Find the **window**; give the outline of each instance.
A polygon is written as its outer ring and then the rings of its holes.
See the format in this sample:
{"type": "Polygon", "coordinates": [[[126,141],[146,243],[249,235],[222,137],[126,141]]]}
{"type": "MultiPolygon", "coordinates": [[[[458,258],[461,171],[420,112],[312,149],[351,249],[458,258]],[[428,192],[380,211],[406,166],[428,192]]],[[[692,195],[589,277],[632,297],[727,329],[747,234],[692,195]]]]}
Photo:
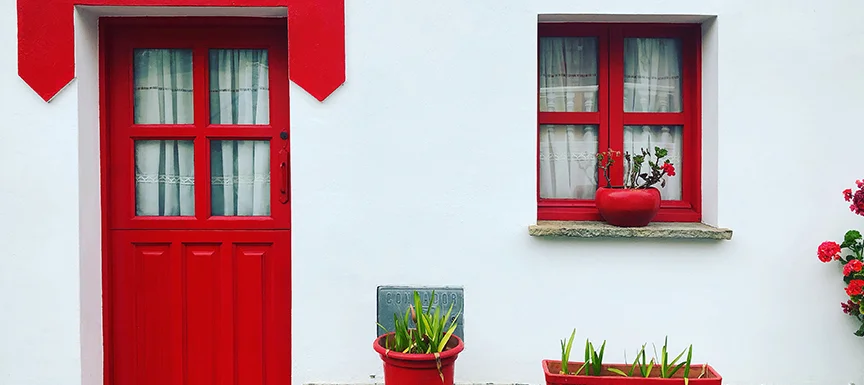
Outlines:
{"type": "MultiPolygon", "coordinates": [[[[661,190],[663,201],[655,221],[676,222],[697,222],[701,220],[700,44],[701,36],[700,26],[687,24],[655,25],[639,24],[550,23],[539,25],[538,60],[538,220],[600,220],[593,198],[599,181],[605,185],[605,180],[596,168],[596,152],[608,149],[639,153],[641,147],[653,151],[655,146],[666,148],[677,172],[661,190]]],[[[623,162],[616,162],[611,171],[613,186],[623,185],[623,162]]]]}

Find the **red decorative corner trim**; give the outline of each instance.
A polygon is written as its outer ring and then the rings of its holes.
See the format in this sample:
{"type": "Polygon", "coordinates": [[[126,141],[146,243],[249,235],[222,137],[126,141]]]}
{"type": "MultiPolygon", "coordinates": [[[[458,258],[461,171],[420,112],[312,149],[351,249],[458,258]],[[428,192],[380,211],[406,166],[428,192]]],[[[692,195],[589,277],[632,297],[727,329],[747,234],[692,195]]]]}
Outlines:
{"type": "Polygon", "coordinates": [[[288,8],[289,70],[291,80],[322,102],[345,82],[345,21],[344,0],[17,0],[18,22],[18,43],[19,75],[44,101],[49,101],[75,78],[74,18],[74,5],[126,6],[197,6],[220,7],[263,7],[284,6],[288,8]]]}

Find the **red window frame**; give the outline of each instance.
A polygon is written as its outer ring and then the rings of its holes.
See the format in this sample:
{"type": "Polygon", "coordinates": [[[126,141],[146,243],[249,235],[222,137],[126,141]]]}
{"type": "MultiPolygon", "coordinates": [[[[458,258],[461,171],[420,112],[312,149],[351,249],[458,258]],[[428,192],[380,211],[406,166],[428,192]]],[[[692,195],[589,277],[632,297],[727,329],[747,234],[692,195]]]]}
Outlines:
{"type": "MultiPolygon", "coordinates": [[[[701,222],[701,26],[697,24],[658,24],[542,23],[538,26],[538,58],[540,54],[539,39],[545,37],[594,37],[598,39],[598,112],[540,112],[539,65],[538,61],[537,109],[538,113],[537,138],[537,182],[538,220],[581,221],[601,221],[594,200],[562,199],[549,199],[540,197],[540,126],[548,124],[589,125],[598,125],[598,150],[603,151],[609,148],[623,152],[624,125],[669,125],[682,126],[682,168],[675,178],[681,178],[682,190],[682,200],[662,200],[660,210],[654,221],[661,222],[701,222]],[[624,90],[624,39],[633,37],[650,38],[680,38],[682,50],[682,113],[647,113],[641,112],[625,113],[623,108],[624,90]]],[[[623,162],[618,162],[611,169],[612,183],[619,186],[623,183],[623,162]]],[[[598,171],[598,182],[603,180],[598,171]]]]}

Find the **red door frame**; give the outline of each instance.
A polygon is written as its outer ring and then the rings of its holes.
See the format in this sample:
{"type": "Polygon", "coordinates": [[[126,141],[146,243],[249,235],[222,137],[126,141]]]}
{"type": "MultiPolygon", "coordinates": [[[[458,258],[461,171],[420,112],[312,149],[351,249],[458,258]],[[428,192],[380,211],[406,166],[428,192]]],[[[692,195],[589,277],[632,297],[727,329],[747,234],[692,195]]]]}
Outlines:
{"type": "MultiPolygon", "coordinates": [[[[160,39],[159,48],[170,48],[172,33],[190,27],[221,27],[266,28],[280,27],[287,33],[286,18],[195,17],[147,18],[118,18],[104,17],[99,20],[99,46],[100,170],[102,221],[102,258],[103,384],[109,385],[113,383],[113,318],[112,297],[113,285],[112,278],[114,273],[110,257],[113,250],[111,231],[118,228],[135,229],[182,229],[189,225],[194,225],[195,229],[213,232],[256,228],[273,229],[273,216],[280,216],[288,231],[290,224],[290,152],[283,156],[271,146],[271,175],[276,176],[281,166],[283,171],[285,200],[289,202],[283,205],[271,204],[271,217],[244,217],[241,224],[237,226],[222,218],[196,216],[189,220],[173,218],[148,218],[150,223],[143,223],[127,213],[118,213],[116,201],[111,198],[113,184],[111,175],[114,169],[130,165],[113,165],[111,155],[117,148],[111,141],[111,129],[117,129],[111,110],[111,99],[117,92],[128,93],[108,83],[110,68],[109,38],[121,28],[127,29],[132,32],[119,32],[135,34],[135,30],[142,27],[164,27],[163,33],[148,36],[144,39],[160,39]]],[[[231,137],[256,138],[264,139],[273,137],[272,131],[289,133],[289,106],[286,67],[284,95],[271,89],[271,122],[285,121],[285,127],[262,126],[258,127],[227,125],[218,127],[220,135],[205,134],[207,138],[231,137]],[[285,108],[273,108],[281,105],[285,108]]],[[[209,120],[209,102],[194,97],[196,123],[200,116],[209,120]]],[[[198,159],[199,146],[196,142],[195,148],[196,160],[195,175],[210,175],[198,173],[201,168],[209,170],[209,151],[200,151],[206,155],[204,159],[198,159]]],[[[277,202],[280,191],[280,183],[271,183],[271,202],[277,202]]],[[[199,197],[210,192],[208,187],[195,189],[196,214],[202,212],[197,208],[199,197]]],[[[235,41],[221,46],[226,49],[235,46],[249,48],[256,47],[235,41]]],[[[290,294],[287,299],[288,327],[286,332],[291,333],[290,294]]],[[[154,127],[139,126],[138,130],[145,136],[153,133],[154,127]]],[[[195,76],[195,87],[207,89],[209,84],[195,76]]],[[[189,135],[205,135],[193,128],[189,135]]],[[[290,382],[290,363],[287,363],[288,377],[290,382]]],[[[197,62],[193,68],[206,64],[197,62]]],[[[287,57],[280,59],[288,64],[287,57]]],[[[238,39],[246,37],[242,32],[238,39]]],[[[290,238],[287,247],[290,254],[290,238]]],[[[130,60],[128,71],[132,71],[130,60]]],[[[128,96],[132,95],[130,88],[128,96]]]]}

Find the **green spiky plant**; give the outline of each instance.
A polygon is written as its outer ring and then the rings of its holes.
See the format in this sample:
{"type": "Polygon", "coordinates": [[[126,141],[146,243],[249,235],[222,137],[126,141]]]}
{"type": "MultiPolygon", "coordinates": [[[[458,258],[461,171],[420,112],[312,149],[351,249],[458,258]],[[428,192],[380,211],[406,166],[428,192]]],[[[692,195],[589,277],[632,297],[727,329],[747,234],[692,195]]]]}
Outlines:
{"type": "Polygon", "coordinates": [[[604,354],[606,341],[604,340],[598,352],[590,341],[586,339],[584,355],[584,361],[581,367],[573,373],[569,369],[569,360],[574,339],[575,339],[576,329],[574,329],[569,338],[560,341],[561,351],[561,368],[558,374],[573,375],[578,375],[585,371],[585,375],[599,376],[602,371],[602,362],[604,354]]]}
{"type": "Polygon", "coordinates": [[[569,366],[569,359],[572,346],[576,332],[575,327],[568,340],[561,340],[561,370],[558,374],[570,374],[568,366],[569,366]]]}
{"type": "MultiPolygon", "coordinates": [[[[654,345],[654,357],[648,362],[646,351],[646,344],[642,345],[627,373],[617,368],[611,367],[605,368],[610,372],[626,377],[640,376],[644,378],[650,377],[656,367],[660,368],[657,377],[667,379],[673,377],[678,371],[683,369],[683,378],[685,385],[689,383],[693,349],[692,344],[670,361],[668,350],[668,335],[664,340],[659,358],[654,345]],[[679,362],[684,356],[687,352],[686,358],[679,362]]],[[[579,375],[584,369],[587,376],[600,376],[603,369],[602,365],[605,346],[605,339],[598,352],[590,341],[586,339],[585,352],[585,361],[581,367],[574,372],[569,372],[569,357],[576,332],[574,328],[569,339],[561,341],[562,360],[559,374],[572,375],[579,375]]],[[[702,378],[706,373],[708,364],[702,365],[702,371],[696,378],[702,378]]],[[[627,360],[625,351],[625,362],[627,360]]]]}
{"type": "MultiPolygon", "coordinates": [[[[435,297],[435,291],[431,293],[429,308],[424,313],[421,298],[418,292],[414,290],[413,297],[413,302],[401,317],[398,313],[394,314],[394,327],[393,334],[385,339],[385,349],[408,354],[434,354],[438,365],[439,376],[444,380],[443,374],[441,370],[440,353],[447,349],[448,344],[457,327],[457,320],[461,314],[461,310],[451,319],[453,307],[452,302],[446,313],[442,315],[439,307],[431,305],[435,297]]],[[[387,332],[386,328],[379,323],[378,326],[387,332]]]]}
{"type": "MultiPolygon", "coordinates": [[[[664,344],[661,349],[661,354],[658,361],[660,368],[660,378],[670,378],[683,367],[684,369],[684,378],[688,378],[690,370],[692,357],[692,343],[688,349],[683,350],[683,351],[671,361],[669,361],[668,346],[668,335],[664,340],[664,344]],[[685,353],[687,353],[687,359],[679,363],[677,362],[685,353]]],[[[654,348],[656,357],[656,345],[654,348]]]]}
{"type": "Polygon", "coordinates": [[[585,355],[585,361],[580,371],[584,368],[586,369],[586,375],[592,376],[600,376],[602,371],[602,365],[606,342],[605,339],[600,348],[599,352],[595,349],[593,344],[586,338],[585,355]]]}
{"type": "MultiPolygon", "coordinates": [[[[646,344],[643,344],[636,356],[630,369],[627,374],[616,368],[608,368],[609,371],[627,377],[633,377],[634,372],[645,378],[649,377],[653,370],[655,364],[655,360],[653,357],[648,363],[645,350],[646,344]],[[636,372],[637,368],[639,372],[636,372]]],[[[625,362],[627,361],[625,351],[625,362]]]]}
{"type": "MultiPolygon", "coordinates": [[[[457,327],[457,320],[461,314],[461,310],[451,319],[453,303],[443,316],[439,307],[430,305],[427,310],[423,311],[422,301],[418,291],[413,292],[413,304],[409,306],[404,315],[394,314],[394,334],[389,338],[385,340],[385,348],[403,353],[416,354],[433,354],[443,352],[457,327]]],[[[435,292],[433,291],[430,297],[434,299],[435,292]]],[[[387,331],[381,324],[377,325],[387,331]]]]}

